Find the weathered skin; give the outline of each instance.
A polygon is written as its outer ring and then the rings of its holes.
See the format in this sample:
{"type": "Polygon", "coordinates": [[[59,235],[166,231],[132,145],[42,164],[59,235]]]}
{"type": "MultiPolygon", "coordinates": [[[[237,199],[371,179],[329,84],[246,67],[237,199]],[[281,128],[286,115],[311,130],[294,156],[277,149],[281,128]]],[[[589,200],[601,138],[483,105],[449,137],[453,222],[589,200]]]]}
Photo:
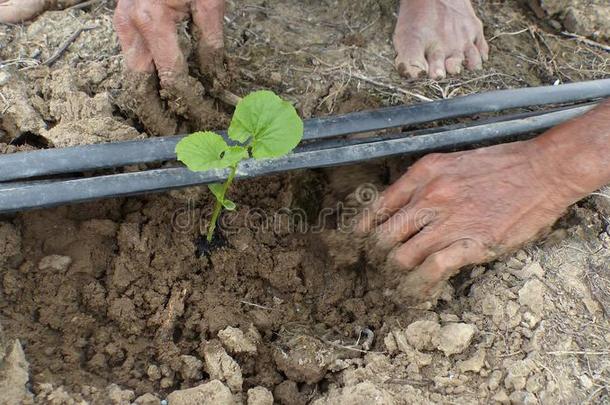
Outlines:
{"type": "MultiPolygon", "coordinates": [[[[223,32],[224,0],[119,0],[115,12],[114,23],[124,56],[127,69],[136,74],[158,74],[161,88],[160,96],[167,100],[170,110],[197,123],[198,127],[218,127],[223,123],[217,122],[210,122],[209,117],[216,116],[211,99],[205,97],[206,91],[201,83],[189,75],[187,61],[179,46],[176,23],[186,18],[191,14],[198,33],[197,43],[198,57],[201,71],[213,77],[222,72],[223,32]]],[[[146,117],[159,116],[158,107],[153,111],[135,111],[150,131],[159,133],[167,126],[147,125],[146,117]]],[[[147,93],[155,98],[154,105],[161,105],[156,99],[156,93],[148,89],[147,93]]]]}
{"type": "Polygon", "coordinates": [[[493,146],[470,151],[444,154],[431,154],[418,161],[396,182],[383,193],[370,211],[366,211],[358,227],[359,233],[373,233],[378,252],[388,252],[386,273],[395,271],[401,296],[425,299],[436,293],[440,283],[467,265],[486,262],[513,250],[536,238],[553,224],[569,206],[602,186],[610,183],[610,101],[585,115],[555,128],[533,140],[493,146]]]}
{"type": "Polygon", "coordinates": [[[46,4],[46,0],[0,0],[0,22],[7,23],[17,23],[31,19],[42,12],[45,8],[46,4]]]}
{"type": "Polygon", "coordinates": [[[152,72],[156,70],[162,82],[169,79],[177,73],[187,71],[186,60],[179,47],[176,23],[192,15],[193,21],[199,32],[198,44],[199,60],[204,67],[208,66],[210,59],[217,60],[223,49],[223,30],[224,0],[119,0],[115,13],[114,22],[116,30],[120,40],[127,68],[137,72],[152,72]]]}
{"type": "Polygon", "coordinates": [[[30,20],[46,10],[51,9],[65,8],[74,5],[83,1],[84,0],[0,0],[0,23],[19,23],[30,20]]]}
{"type": "Polygon", "coordinates": [[[402,75],[414,78],[424,74],[436,79],[444,78],[448,74],[460,74],[463,65],[472,70],[482,69],[482,62],[488,59],[489,49],[484,37],[482,24],[475,14],[470,0],[401,0],[399,14],[394,36],[394,45],[397,55],[395,63],[398,70],[402,75]]]}

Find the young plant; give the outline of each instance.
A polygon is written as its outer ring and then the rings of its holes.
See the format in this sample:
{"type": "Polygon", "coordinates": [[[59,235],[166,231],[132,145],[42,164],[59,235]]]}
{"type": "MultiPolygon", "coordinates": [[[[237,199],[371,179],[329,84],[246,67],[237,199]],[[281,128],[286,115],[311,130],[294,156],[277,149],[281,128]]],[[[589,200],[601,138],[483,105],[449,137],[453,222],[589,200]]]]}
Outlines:
{"type": "Polygon", "coordinates": [[[227,198],[227,192],[235,177],[240,162],[251,157],[255,159],[264,159],[281,157],[291,152],[301,141],[303,134],[303,123],[293,106],[270,91],[257,91],[246,96],[237,105],[228,130],[228,136],[236,144],[228,145],[221,135],[211,132],[196,132],[182,139],[176,146],[177,158],[193,171],[205,171],[213,169],[230,169],[229,175],[224,184],[211,184],[207,186],[216,198],[216,202],[207,234],[208,243],[212,241],[217,221],[223,207],[232,212],[236,207],[235,203],[227,198]]]}

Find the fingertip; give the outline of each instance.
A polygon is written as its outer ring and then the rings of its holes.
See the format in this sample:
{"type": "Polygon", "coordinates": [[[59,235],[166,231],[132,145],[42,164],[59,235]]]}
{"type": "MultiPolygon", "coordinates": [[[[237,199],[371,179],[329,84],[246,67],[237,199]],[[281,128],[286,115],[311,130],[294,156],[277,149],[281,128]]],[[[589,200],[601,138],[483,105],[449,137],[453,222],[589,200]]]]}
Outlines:
{"type": "Polygon", "coordinates": [[[224,59],[224,36],[223,29],[225,6],[225,0],[194,0],[191,6],[194,24],[197,29],[198,51],[198,61],[202,73],[212,76],[218,76],[224,69],[223,61],[224,59]]]}
{"type": "Polygon", "coordinates": [[[354,228],[354,232],[358,235],[365,235],[371,232],[377,225],[385,220],[384,215],[381,214],[384,210],[383,197],[378,197],[374,202],[369,205],[364,207],[354,228]]]}
{"type": "Polygon", "coordinates": [[[449,277],[447,275],[449,270],[446,267],[446,259],[441,251],[431,255],[422,263],[407,274],[401,281],[398,288],[399,296],[402,299],[407,299],[414,303],[418,303],[437,299],[444,281],[449,277]]]}
{"type": "Polygon", "coordinates": [[[443,249],[428,256],[420,266],[409,275],[413,280],[417,281],[418,287],[422,296],[430,296],[438,287],[443,282],[447,280],[458,272],[465,266],[472,264],[478,264],[490,259],[492,257],[481,246],[471,239],[462,239],[454,242],[443,249]]]}
{"type": "Polygon", "coordinates": [[[403,271],[409,271],[416,267],[417,263],[414,263],[413,256],[406,250],[404,248],[405,244],[392,250],[388,255],[388,265],[392,268],[403,271]]]}
{"type": "Polygon", "coordinates": [[[431,278],[420,267],[407,274],[399,283],[397,290],[397,294],[394,300],[401,304],[404,302],[411,306],[422,305],[422,303],[428,302],[431,306],[434,305],[442,289],[443,282],[439,280],[438,281],[431,278]]]}

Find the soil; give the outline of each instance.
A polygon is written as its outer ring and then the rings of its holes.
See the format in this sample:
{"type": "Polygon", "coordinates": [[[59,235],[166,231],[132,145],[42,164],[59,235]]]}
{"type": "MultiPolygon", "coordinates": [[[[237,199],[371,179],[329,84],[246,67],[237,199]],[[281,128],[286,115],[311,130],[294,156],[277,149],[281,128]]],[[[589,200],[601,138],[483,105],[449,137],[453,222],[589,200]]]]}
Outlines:
{"type": "MultiPolygon", "coordinates": [[[[398,176],[411,161],[395,160],[349,168],[302,172],[238,182],[230,195],[239,208],[222,218],[222,244],[204,252],[201,241],[212,206],[212,196],[202,187],[155,195],[110,200],[22,213],[0,219],[0,402],[55,404],[158,404],[165,398],[172,404],[213,403],[283,404],[396,403],[602,403],[610,401],[610,210],[603,192],[572,207],[548,238],[493,263],[464,270],[446,286],[435,305],[399,307],[388,296],[378,272],[336,242],[342,237],[340,220],[359,186],[382,188],[398,176]],[[296,222],[287,209],[307,216],[296,222]]],[[[456,96],[487,90],[609,77],[608,54],[594,45],[561,35],[548,20],[539,20],[530,9],[515,2],[473,2],[486,27],[493,55],[483,70],[440,81],[402,79],[393,70],[391,36],[394,20],[394,0],[261,1],[246,3],[229,1],[226,28],[226,90],[240,96],[258,88],[270,88],[295,103],[303,117],[456,96]]],[[[195,78],[205,80],[196,69],[175,88],[160,90],[155,78],[126,76],[111,22],[113,3],[100,2],[83,10],[49,11],[28,25],[0,26],[0,151],[7,153],[35,148],[117,141],[225,126],[232,107],[210,97],[198,104],[205,91],[195,78]],[[81,33],[53,64],[44,64],[73,32],[83,27],[96,27],[81,33]]],[[[188,26],[180,26],[186,52],[193,54],[188,26]]],[[[585,13],[588,2],[571,2],[570,7],[585,13]]],[[[598,42],[604,40],[594,32],[579,32],[598,42]]]]}

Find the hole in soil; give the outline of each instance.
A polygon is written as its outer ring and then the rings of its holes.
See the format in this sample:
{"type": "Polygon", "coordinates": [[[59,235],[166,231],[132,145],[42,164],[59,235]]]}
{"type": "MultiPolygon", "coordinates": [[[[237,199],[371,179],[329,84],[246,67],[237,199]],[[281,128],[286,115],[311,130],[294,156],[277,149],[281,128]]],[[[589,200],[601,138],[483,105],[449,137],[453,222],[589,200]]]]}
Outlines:
{"type": "Polygon", "coordinates": [[[461,296],[467,296],[470,292],[473,282],[471,278],[472,271],[474,267],[468,268],[463,271],[459,273],[451,280],[451,284],[456,292],[461,296]]]}
{"type": "Polygon", "coordinates": [[[48,148],[48,144],[47,140],[43,137],[28,131],[21,134],[15,138],[10,142],[10,145],[17,146],[29,145],[39,149],[42,148],[48,148]]]}
{"type": "Polygon", "coordinates": [[[172,339],[174,343],[175,343],[179,342],[183,335],[183,329],[178,327],[176,327],[173,332],[172,339]]]}
{"type": "Polygon", "coordinates": [[[328,381],[325,379],[321,381],[320,382],[318,386],[318,387],[321,393],[323,394],[328,392],[330,387],[330,381],[328,381]]]}
{"type": "Polygon", "coordinates": [[[227,241],[220,231],[217,231],[213,237],[211,242],[208,241],[205,235],[198,236],[194,243],[196,247],[196,254],[197,258],[201,258],[203,256],[207,256],[216,250],[227,245],[227,241]]]}

